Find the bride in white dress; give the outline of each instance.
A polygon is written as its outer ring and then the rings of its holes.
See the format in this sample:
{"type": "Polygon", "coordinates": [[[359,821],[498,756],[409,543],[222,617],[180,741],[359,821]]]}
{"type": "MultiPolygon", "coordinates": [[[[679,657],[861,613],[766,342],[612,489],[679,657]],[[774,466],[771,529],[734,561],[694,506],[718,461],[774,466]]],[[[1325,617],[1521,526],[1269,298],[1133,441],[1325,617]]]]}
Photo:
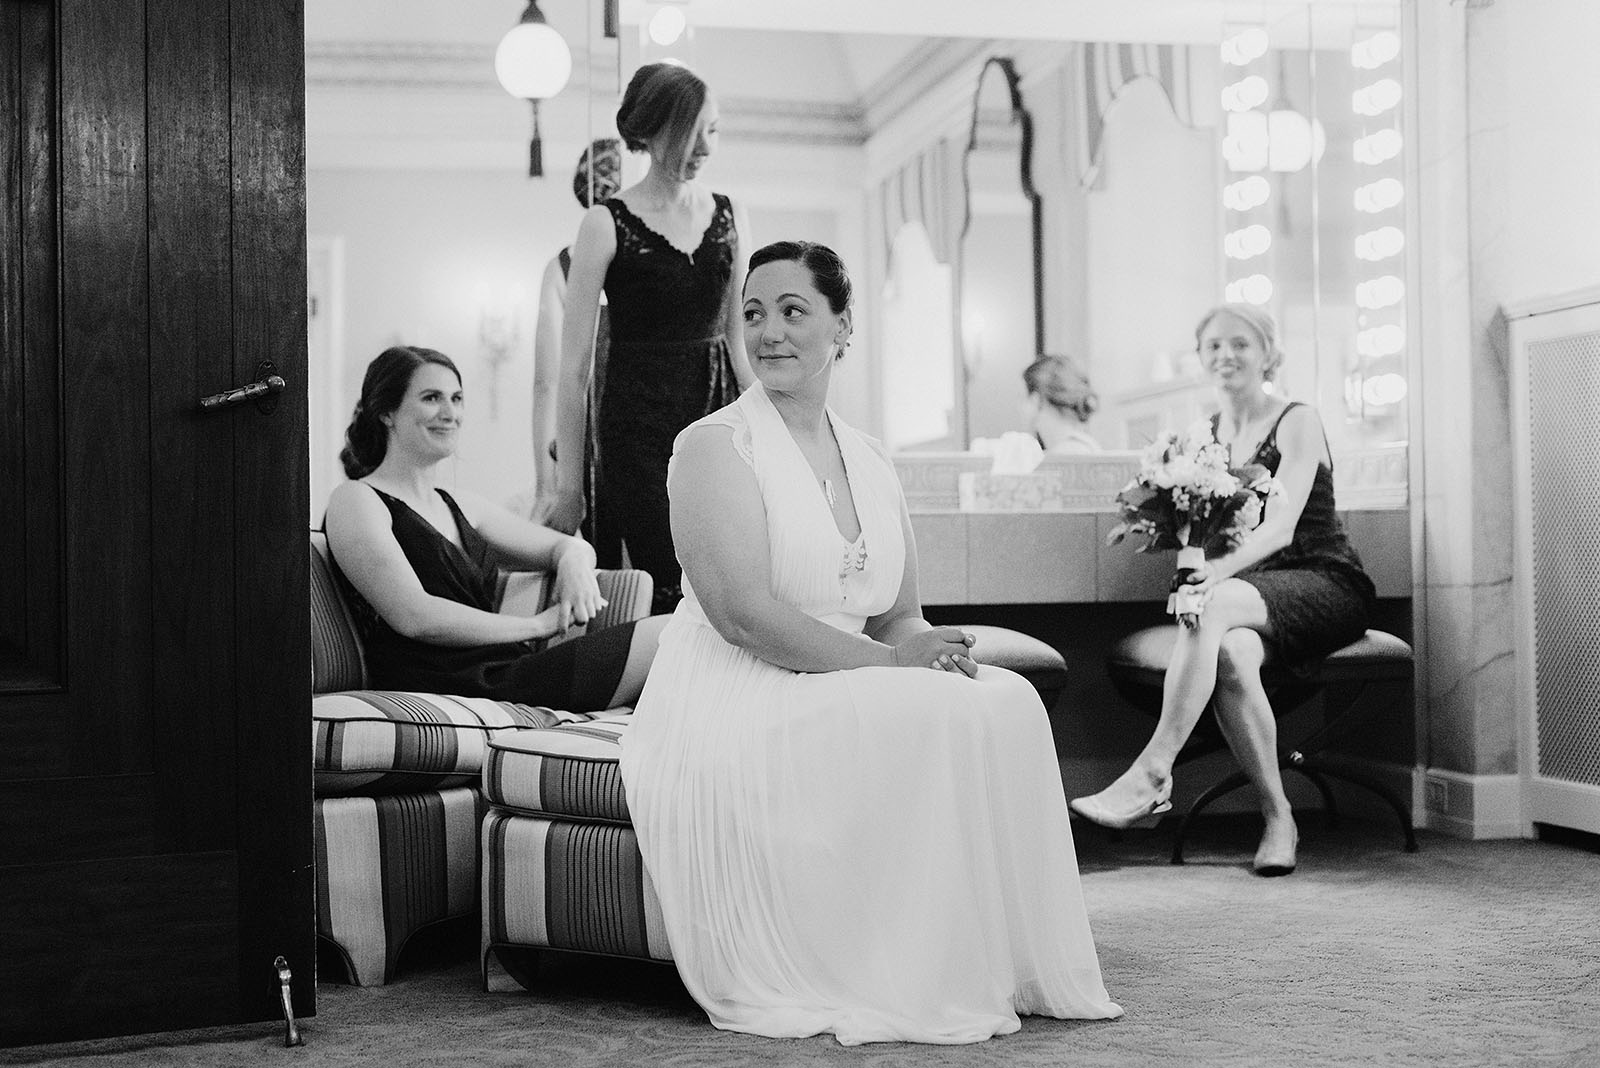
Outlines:
{"type": "Polygon", "coordinates": [[[837,256],[823,246],[786,241],[756,252],[744,288],[745,341],[759,382],[734,403],[689,426],[676,440],[669,480],[673,534],[684,570],[684,598],[666,629],[623,747],[621,767],[631,814],[681,979],[717,1027],[779,1038],[832,1032],[844,1045],[875,1041],[972,1042],[1018,1030],[1020,1013],[1091,1019],[1121,1016],[1104,987],[1083,901],[1060,773],[1046,713],[1032,687],[1016,673],[977,663],[982,653],[958,627],[932,627],[921,617],[914,546],[902,492],[883,447],[840,421],[825,405],[832,368],[851,336],[850,283],[837,256]]]}

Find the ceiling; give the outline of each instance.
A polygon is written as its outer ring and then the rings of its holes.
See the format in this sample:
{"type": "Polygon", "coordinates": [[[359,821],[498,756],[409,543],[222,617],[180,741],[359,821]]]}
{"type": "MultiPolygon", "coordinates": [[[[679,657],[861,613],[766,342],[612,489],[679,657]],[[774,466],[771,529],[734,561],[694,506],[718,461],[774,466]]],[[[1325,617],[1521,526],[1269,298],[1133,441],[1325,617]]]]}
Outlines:
{"type": "MultiPolygon", "coordinates": [[[[991,39],[1218,42],[1227,15],[1239,16],[1237,0],[619,0],[621,32],[617,41],[603,38],[601,0],[540,0],[541,11],[574,50],[574,70],[568,89],[541,109],[548,138],[579,145],[614,103],[625,72],[647,57],[639,27],[664,1],[681,5],[693,30],[690,44],[678,53],[715,87],[729,132],[793,142],[856,143],[991,39]]],[[[403,142],[453,142],[448,155],[464,164],[494,156],[525,137],[526,107],[502,93],[493,77],[493,50],[504,32],[519,20],[527,0],[312,0],[306,4],[307,106],[312,162],[350,167],[389,151],[397,160],[417,157],[403,142]]],[[[1304,25],[1371,7],[1392,11],[1398,0],[1248,0],[1251,15],[1304,25]]]]}

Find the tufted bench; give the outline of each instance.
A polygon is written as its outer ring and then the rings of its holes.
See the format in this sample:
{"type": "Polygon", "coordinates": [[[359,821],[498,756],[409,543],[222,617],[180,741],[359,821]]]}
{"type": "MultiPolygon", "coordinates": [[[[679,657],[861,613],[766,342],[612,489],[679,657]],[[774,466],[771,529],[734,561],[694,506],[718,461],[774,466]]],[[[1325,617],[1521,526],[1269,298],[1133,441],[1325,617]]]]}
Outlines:
{"type": "MultiPolygon", "coordinates": [[[[1331,759],[1324,751],[1333,742],[1362,728],[1382,706],[1368,699],[1370,687],[1385,682],[1410,685],[1414,676],[1412,647],[1395,635],[1368,629],[1362,638],[1330,654],[1310,678],[1301,678],[1274,667],[1269,658],[1261,674],[1277,719],[1283,717],[1329,686],[1339,686],[1338,697],[1327,705],[1321,724],[1300,738],[1280,739],[1280,768],[1301,773],[1319,789],[1329,818],[1338,818],[1334,797],[1325,777],[1333,777],[1369,789],[1388,803],[1400,821],[1408,853],[1418,850],[1409,812],[1387,785],[1361,770],[1331,759]]],[[[1164,677],[1179,630],[1175,623],[1144,628],[1115,643],[1107,658],[1107,671],[1119,693],[1142,711],[1158,717],[1164,677]]],[[[1177,832],[1171,856],[1172,864],[1182,864],[1184,840],[1193,818],[1215,800],[1249,783],[1243,771],[1235,771],[1205,790],[1187,810],[1177,832]]],[[[1180,764],[1227,746],[1209,711],[1178,759],[1180,764]]]]}
{"type": "MultiPolygon", "coordinates": [[[[672,960],[655,891],[644,868],[628,811],[617,760],[630,718],[622,715],[541,730],[500,733],[488,739],[481,792],[487,807],[482,834],[482,978],[487,990],[491,959],[497,959],[509,975],[524,986],[532,983],[536,950],[565,950],[666,962],[672,960]]],[[[979,660],[1019,672],[1040,690],[1047,708],[1068,677],[1063,656],[1046,643],[1006,628],[970,624],[979,660]]]]}

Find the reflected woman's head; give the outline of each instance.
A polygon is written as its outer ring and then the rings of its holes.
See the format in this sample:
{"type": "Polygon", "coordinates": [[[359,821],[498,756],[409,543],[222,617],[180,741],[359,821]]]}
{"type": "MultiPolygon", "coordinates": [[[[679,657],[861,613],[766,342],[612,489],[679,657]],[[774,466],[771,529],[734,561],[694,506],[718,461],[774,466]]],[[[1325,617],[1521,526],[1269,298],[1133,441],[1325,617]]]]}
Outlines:
{"type": "Polygon", "coordinates": [[[704,135],[714,138],[714,129],[700,130],[702,113],[706,111],[711,94],[705,82],[687,67],[679,63],[662,61],[641,66],[630,80],[617,111],[617,128],[628,150],[639,152],[659,150],[663,160],[672,170],[681,170],[687,158],[693,154],[696,142],[704,135]]]}
{"type": "Polygon", "coordinates": [[[1045,353],[1024,369],[1023,378],[1028,393],[1061,413],[1071,413],[1080,421],[1086,421],[1098,407],[1098,398],[1086,375],[1068,357],[1045,353]]]}
{"type": "Polygon", "coordinates": [[[1213,307],[1204,314],[1195,328],[1196,350],[1203,366],[1209,369],[1211,365],[1206,349],[1216,341],[1216,336],[1226,327],[1242,328],[1260,349],[1261,374],[1263,381],[1272,381],[1285,356],[1278,344],[1276,322],[1269,313],[1254,305],[1239,303],[1230,303],[1213,307]]]}
{"type": "Polygon", "coordinates": [[[447,369],[460,385],[460,372],[449,357],[433,349],[413,346],[394,346],[385,350],[371,361],[365,373],[360,396],[345,435],[346,443],[340,455],[347,477],[357,480],[372,472],[383,462],[388,446],[389,420],[402,404],[417,369],[431,364],[447,369]]]}
{"type": "Polygon", "coordinates": [[[616,138],[595,139],[581,155],[574,173],[573,186],[574,195],[582,206],[587,208],[611,198],[619,191],[621,183],[621,145],[616,138]]]}

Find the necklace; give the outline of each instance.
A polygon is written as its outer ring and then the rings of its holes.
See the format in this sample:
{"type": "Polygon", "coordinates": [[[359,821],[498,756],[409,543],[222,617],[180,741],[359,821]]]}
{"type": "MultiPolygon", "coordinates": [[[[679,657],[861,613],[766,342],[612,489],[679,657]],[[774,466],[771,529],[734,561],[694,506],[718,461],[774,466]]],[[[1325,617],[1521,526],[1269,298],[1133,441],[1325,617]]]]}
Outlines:
{"type": "Polygon", "coordinates": [[[824,493],[830,508],[837,507],[837,500],[835,490],[831,478],[822,478],[822,485],[824,493]]]}

